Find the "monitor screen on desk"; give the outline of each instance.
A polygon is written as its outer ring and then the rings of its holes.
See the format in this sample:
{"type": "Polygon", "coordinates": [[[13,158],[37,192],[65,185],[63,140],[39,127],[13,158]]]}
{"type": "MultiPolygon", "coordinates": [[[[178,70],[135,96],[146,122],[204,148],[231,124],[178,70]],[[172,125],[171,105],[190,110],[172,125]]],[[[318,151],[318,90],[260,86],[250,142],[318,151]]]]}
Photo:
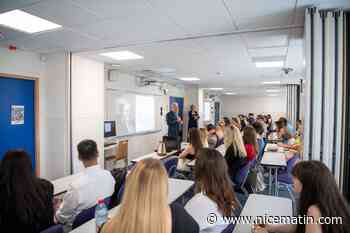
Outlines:
{"type": "Polygon", "coordinates": [[[115,121],[104,121],[104,135],[105,139],[107,137],[112,137],[116,136],[116,126],[115,121]]]}

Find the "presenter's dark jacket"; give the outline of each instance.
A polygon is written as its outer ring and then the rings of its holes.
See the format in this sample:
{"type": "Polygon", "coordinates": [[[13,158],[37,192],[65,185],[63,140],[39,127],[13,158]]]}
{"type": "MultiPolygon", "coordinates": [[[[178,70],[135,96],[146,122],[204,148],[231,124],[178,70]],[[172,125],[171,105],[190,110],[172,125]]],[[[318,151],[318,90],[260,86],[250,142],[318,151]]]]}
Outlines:
{"type": "Polygon", "coordinates": [[[166,114],[166,120],[168,127],[168,136],[171,137],[176,137],[176,139],[179,135],[179,129],[180,125],[177,121],[178,116],[176,112],[171,111],[166,114]]]}
{"type": "Polygon", "coordinates": [[[191,128],[198,128],[198,121],[199,115],[197,111],[189,111],[189,117],[188,126],[189,130],[191,128]]]}
{"type": "MultiPolygon", "coordinates": [[[[48,228],[54,224],[53,194],[54,190],[53,185],[48,181],[42,179],[38,179],[38,186],[45,195],[41,201],[44,203],[45,209],[38,208],[34,206],[28,211],[32,212],[29,216],[35,216],[31,219],[26,218],[26,213],[23,213],[20,209],[16,209],[15,205],[16,201],[14,197],[7,195],[5,190],[0,190],[0,233],[37,233],[48,228]]],[[[33,205],[32,203],[29,204],[33,205]]]]}

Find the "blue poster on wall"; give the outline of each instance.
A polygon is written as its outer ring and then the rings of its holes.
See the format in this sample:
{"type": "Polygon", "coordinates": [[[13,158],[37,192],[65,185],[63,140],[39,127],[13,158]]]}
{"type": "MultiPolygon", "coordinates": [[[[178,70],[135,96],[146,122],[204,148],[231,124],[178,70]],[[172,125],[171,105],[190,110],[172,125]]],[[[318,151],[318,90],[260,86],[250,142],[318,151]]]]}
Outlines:
{"type": "Polygon", "coordinates": [[[184,98],[182,97],[178,97],[170,96],[169,103],[169,110],[171,106],[171,105],[176,102],[178,104],[179,108],[179,116],[183,119],[184,103],[184,98]]]}
{"type": "Polygon", "coordinates": [[[6,152],[6,151],[16,149],[23,149],[30,155],[32,162],[33,169],[35,169],[35,102],[35,80],[30,80],[18,79],[12,78],[0,77],[0,161],[6,152]]]}

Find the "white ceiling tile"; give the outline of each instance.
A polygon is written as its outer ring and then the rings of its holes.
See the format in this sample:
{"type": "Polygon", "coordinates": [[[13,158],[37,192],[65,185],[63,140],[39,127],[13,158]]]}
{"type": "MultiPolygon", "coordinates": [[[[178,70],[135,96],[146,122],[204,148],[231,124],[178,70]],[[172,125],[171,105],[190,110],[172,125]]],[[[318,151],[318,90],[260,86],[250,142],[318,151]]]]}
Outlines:
{"type": "Polygon", "coordinates": [[[248,49],[266,47],[283,47],[288,45],[288,35],[289,31],[287,30],[282,30],[278,31],[271,31],[263,32],[249,33],[242,35],[245,40],[247,44],[248,49]]]}
{"type": "Polygon", "coordinates": [[[266,27],[284,26],[290,24],[293,14],[296,0],[236,0],[224,0],[228,6],[230,10],[235,21],[240,29],[248,29],[266,27]]]}
{"type": "Polygon", "coordinates": [[[269,48],[263,48],[249,49],[248,51],[251,57],[260,57],[277,56],[286,56],[288,47],[271,47],[269,48]]]}
{"type": "Polygon", "coordinates": [[[174,21],[186,30],[186,32],[193,34],[204,33],[223,32],[232,31],[234,28],[229,13],[222,2],[223,1],[217,0],[204,1],[202,0],[190,0],[192,1],[184,0],[149,0],[154,8],[161,14],[165,14],[172,18],[174,21]]]}
{"type": "Polygon", "coordinates": [[[143,15],[149,14],[149,6],[146,0],[71,0],[77,4],[81,7],[87,9],[105,19],[110,18],[123,18],[142,14],[143,15]]]}
{"type": "Polygon", "coordinates": [[[103,21],[97,23],[79,27],[81,31],[95,36],[104,40],[114,41],[116,45],[128,43],[132,43],[140,41],[147,41],[169,39],[173,38],[180,35],[183,35],[183,31],[175,25],[169,21],[165,20],[159,20],[158,16],[150,13],[146,15],[137,15],[130,17],[117,20],[112,19],[103,21]]]}
{"type": "Polygon", "coordinates": [[[17,9],[29,6],[34,3],[41,1],[39,0],[1,0],[0,3],[0,12],[4,12],[9,11],[15,9],[17,9]]]}
{"type": "Polygon", "coordinates": [[[52,21],[65,27],[69,27],[81,25],[94,23],[102,18],[73,4],[71,0],[60,0],[58,5],[57,0],[44,0],[39,2],[28,7],[21,9],[26,12],[48,20],[52,21]]]}

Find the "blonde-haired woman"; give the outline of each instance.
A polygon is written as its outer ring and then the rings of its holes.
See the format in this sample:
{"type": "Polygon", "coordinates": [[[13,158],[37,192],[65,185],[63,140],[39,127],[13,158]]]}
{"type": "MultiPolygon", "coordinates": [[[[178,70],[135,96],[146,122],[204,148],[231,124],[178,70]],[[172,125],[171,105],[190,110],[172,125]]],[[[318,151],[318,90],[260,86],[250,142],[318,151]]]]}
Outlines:
{"type": "Polygon", "coordinates": [[[233,126],[226,132],[225,139],[225,144],[226,150],[225,157],[229,170],[230,177],[234,180],[238,172],[243,166],[247,164],[247,155],[244,144],[242,136],[239,129],[237,127],[233,126]]]}
{"type": "Polygon", "coordinates": [[[202,144],[204,148],[208,148],[209,147],[208,142],[208,132],[206,128],[202,128],[198,129],[200,130],[200,137],[202,144]]]}
{"type": "Polygon", "coordinates": [[[164,167],[160,161],[156,159],[146,159],[139,162],[127,177],[124,195],[117,214],[102,228],[102,233],[182,233],[195,233],[199,232],[199,227],[192,217],[187,213],[183,207],[177,204],[168,205],[168,176],[164,167]]]}

